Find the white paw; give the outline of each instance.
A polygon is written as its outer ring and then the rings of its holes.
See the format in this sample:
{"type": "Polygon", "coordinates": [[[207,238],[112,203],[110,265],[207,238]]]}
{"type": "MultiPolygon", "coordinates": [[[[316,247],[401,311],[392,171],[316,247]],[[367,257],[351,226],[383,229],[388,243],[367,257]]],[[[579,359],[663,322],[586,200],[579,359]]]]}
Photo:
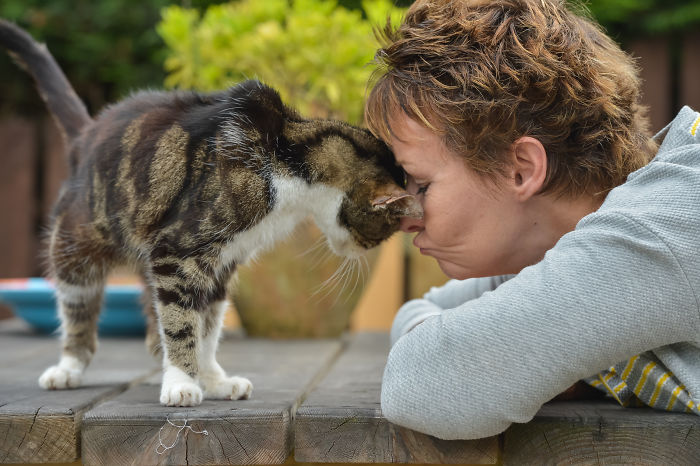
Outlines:
{"type": "Polygon", "coordinates": [[[247,399],[251,397],[253,388],[252,384],[248,379],[240,377],[233,376],[206,380],[204,377],[201,381],[205,388],[205,398],[212,399],[230,399],[232,400],[247,399]]]}
{"type": "Polygon", "coordinates": [[[190,382],[177,382],[175,383],[163,383],[161,390],[160,401],[161,404],[169,406],[196,406],[202,403],[203,393],[201,389],[196,383],[190,382]]]}
{"type": "Polygon", "coordinates": [[[45,389],[59,389],[74,388],[79,386],[81,382],[82,370],[73,368],[68,368],[57,365],[47,368],[39,379],[39,386],[45,389]]]}

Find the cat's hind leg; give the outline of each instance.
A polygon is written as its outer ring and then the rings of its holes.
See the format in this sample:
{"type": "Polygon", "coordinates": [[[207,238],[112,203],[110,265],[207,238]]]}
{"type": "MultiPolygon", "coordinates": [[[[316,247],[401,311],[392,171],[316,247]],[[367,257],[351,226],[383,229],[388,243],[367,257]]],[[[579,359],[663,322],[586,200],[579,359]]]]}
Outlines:
{"type": "Polygon", "coordinates": [[[102,300],[103,284],[96,283],[72,284],[58,280],[56,284],[56,295],[61,323],[62,341],[62,353],[58,364],[50,367],[40,376],[39,383],[42,388],[49,389],[56,389],[73,388],[80,385],[82,374],[92,358],[97,346],[97,322],[102,300]]]}
{"type": "Polygon", "coordinates": [[[62,351],[59,363],[46,369],[39,379],[39,385],[46,389],[59,389],[79,387],[83,372],[97,349],[97,323],[101,307],[106,271],[104,257],[97,257],[87,248],[81,246],[78,239],[57,234],[58,225],[51,239],[50,258],[56,281],[56,298],[61,325],[62,343],[62,351]]]}
{"type": "Polygon", "coordinates": [[[204,390],[204,398],[209,399],[247,399],[251,396],[253,387],[251,382],[246,378],[235,376],[228,376],[216,360],[216,354],[221,333],[225,311],[227,307],[227,301],[223,300],[212,304],[208,312],[204,316],[204,322],[202,344],[202,349],[200,353],[200,383],[204,390]]]}
{"type": "MultiPolygon", "coordinates": [[[[157,360],[162,360],[161,338],[157,314],[154,305],[151,287],[146,286],[143,291],[141,301],[143,314],[146,320],[146,327],[145,344],[150,354],[157,360]]],[[[148,283],[147,279],[143,276],[143,282],[148,283]]]]}

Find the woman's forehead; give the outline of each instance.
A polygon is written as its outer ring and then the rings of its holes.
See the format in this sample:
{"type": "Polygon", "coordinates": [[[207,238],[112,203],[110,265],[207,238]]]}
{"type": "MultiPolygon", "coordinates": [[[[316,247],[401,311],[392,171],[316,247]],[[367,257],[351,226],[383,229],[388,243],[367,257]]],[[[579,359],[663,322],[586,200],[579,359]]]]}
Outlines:
{"type": "Polygon", "coordinates": [[[390,125],[392,139],[402,142],[419,142],[425,139],[430,139],[430,136],[436,134],[424,125],[402,112],[396,112],[388,116],[388,121],[390,125]]]}
{"type": "Polygon", "coordinates": [[[392,124],[392,134],[390,140],[387,142],[393,151],[397,162],[404,167],[414,165],[433,164],[444,160],[449,151],[445,145],[440,135],[402,113],[396,116],[391,120],[392,124]]]}

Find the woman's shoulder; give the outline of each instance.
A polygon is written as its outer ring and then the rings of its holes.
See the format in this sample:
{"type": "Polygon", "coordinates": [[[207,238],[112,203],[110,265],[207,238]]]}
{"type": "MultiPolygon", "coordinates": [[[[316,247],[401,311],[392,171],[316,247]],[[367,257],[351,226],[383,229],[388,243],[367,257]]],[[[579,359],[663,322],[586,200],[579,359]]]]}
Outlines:
{"type": "Polygon", "coordinates": [[[684,106],[670,123],[658,133],[654,136],[654,140],[660,145],[657,157],[662,156],[666,153],[685,146],[692,146],[700,143],[700,113],[688,106],[684,106]]]}
{"type": "Polygon", "coordinates": [[[655,157],[645,166],[629,175],[625,183],[610,191],[600,211],[621,210],[633,217],[651,212],[672,212],[675,207],[684,211],[684,215],[696,218],[700,225],[700,204],[696,202],[700,197],[700,114],[686,105],[679,113],[672,122],[654,137],[661,143],[655,157]]]}

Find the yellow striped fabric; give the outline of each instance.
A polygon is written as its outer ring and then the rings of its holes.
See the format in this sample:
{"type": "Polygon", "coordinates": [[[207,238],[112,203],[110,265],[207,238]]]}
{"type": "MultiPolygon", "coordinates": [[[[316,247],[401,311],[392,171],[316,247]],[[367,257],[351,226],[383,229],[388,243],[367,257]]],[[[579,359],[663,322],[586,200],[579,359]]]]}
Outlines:
{"type": "Polygon", "coordinates": [[[642,353],[584,380],[592,386],[607,393],[623,406],[627,407],[640,406],[649,406],[657,409],[680,412],[691,412],[700,415],[700,410],[687,390],[670,371],[668,371],[652,353],[642,353]]]}
{"type": "Polygon", "coordinates": [[[692,136],[695,136],[699,126],[700,126],[700,114],[691,126],[690,131],[690,132],[692,136]]]}

